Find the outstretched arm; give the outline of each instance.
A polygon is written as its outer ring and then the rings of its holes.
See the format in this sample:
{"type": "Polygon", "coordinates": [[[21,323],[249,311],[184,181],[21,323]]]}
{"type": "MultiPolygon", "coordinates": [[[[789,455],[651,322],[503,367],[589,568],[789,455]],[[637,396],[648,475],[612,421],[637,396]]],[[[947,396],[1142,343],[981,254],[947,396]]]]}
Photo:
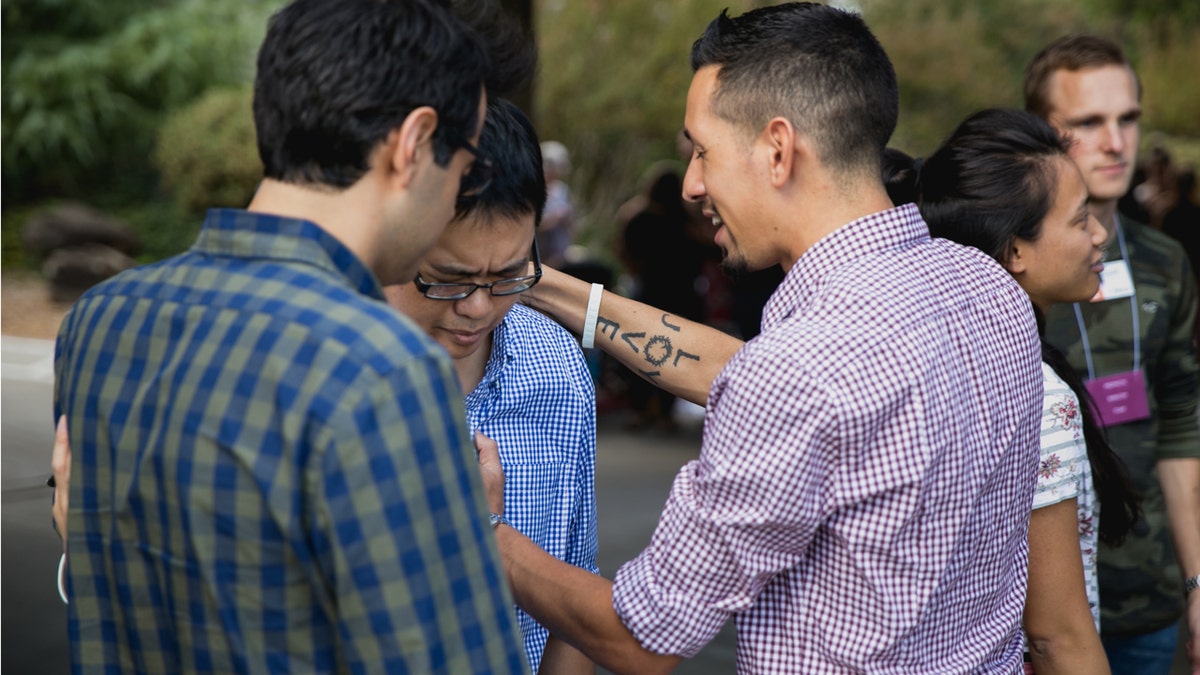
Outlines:
{"type": "MultiPolygon", "coordinates": [[[[595,335],[595,345],[653,384],[694,403],[705,405],[710,387],[717,374],[744,343],[740,340],[714,328],[660,310],[605,290],[601,299],[595,335]]],[[[544,268],[541,282],[522,295],[522,302],[554,319],[576,334],[583,334],[591,284],[551,268],[544,268]]]]}
{"type": "MultiPolygon", "coordinates": [[[[555,636],[615,673],[670,673],[682,660],[681,656],[656,654],[643,648],[617,615],[613,605],[611,581],[553,557],[512,527],[501,525],[495,528],[496,541],[516,603],[555,636]]],[[[495,441],[477,433],[475,439],[480,471],[489,507],[493,513],[502,514],[504,510],[504,475],[495,441]]],[[[549,644],[542,658],[552,657],[549,644]]]]}

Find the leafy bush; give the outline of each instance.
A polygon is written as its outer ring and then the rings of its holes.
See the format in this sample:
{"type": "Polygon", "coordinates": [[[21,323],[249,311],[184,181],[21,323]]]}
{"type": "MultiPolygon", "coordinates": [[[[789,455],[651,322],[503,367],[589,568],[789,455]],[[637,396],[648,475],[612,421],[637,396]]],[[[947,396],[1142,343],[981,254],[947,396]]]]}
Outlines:
{"type": "Polygon", "coordinates": [[[89,192],[103,195],[121,191],[126,199],[141,199],[153,190],[154,179],[145,161],[152,147],[155,129],[165,112],[190,102],[211,86],[246,82],[252,71],[254,48],[261,36],[266,14],[279,0],[107,0],[103,3],[82,3],[59,0],[24,0],[4,3],[2,148],[5,201],[35,201],[54,197],[87,198],[89,192]]]}
{"type": "Polygon", "coordinates": [[[177,204],[186,212],[199,212],[212,206],[245,207],[262,175],[260,160],[257,153],[251,106],[252,92],[249,87],[235,89],[213,89],[192,104],[171,114],[160,130],[154,154],[154,162],[160,173],[163,186],[172,193],[177,204]]]}

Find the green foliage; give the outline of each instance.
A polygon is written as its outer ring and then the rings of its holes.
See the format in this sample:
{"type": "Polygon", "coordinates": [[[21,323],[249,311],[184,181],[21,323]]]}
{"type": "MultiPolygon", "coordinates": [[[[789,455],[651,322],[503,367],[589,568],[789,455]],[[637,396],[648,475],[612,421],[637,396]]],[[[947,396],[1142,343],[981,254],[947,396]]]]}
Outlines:
{"type": "Polygon", "coordinates": [[[914,155],[928,155],[955,126],[970,113],[986,107],[1023,107],[1021,85],[1025,63],[1044,45],[1063,34],[1082,29],[1084,22],[1072,3],[1061,0],[1012,0],[983,3],[947,3],[942,0],[908,0],[901,2],[878,0],[867,4],[863,13],[894,63],[901,92],[900,124],[890,144],[914,155]]]}
{"type": "Polygon", "coordinates": [[[1133,46],[1129,51],[1143,85],[1144,130],[1159,131],[1174,135],[1189,136],[1200,142],[1200,87],[1197,83],[1196,69],[1200,64],[1200,22],[1189,25],[1182,24],[1158,28],[1142,27],[1131,30],[1137,37],[1124,41],[1133,46]]]}
{"type": "MultiPolygon", "coordinates": [[[[837,4],[859,8],[895,63],[901,91],[901,116],[892,145],[918,155],[927,155],[967,114],[988,106],[1022,107],[1021,83],[1025,65],[1043,45],[1064,34],[1087,31],[1116,38],[1127,49],[1144,83],[1144,137],[1166,138],[1168,147],[1186,156],[1200,136],[1200,90],[1193,71],[1200,62],[1200,3],[1190,0],[991,0],[971,2],[938,0],[848,0],[837,4]]],[[[535,115],[541,137],[561,140],[572,152],[574,170],[569,179],[585,221],[582,240],[602,255],[610,248],[612,228],[618,205],[631,196],[643,171],[657,160],[676,157],[674,138],[682,123],[687,88],[692,75],[689,65],[690,45],[725,6],[732,15],[775,2],[687,0],[547,0],[537,7],[536,24],[542,68],[536,91],[535,115]]]]}
{"type": "Polygon", "coordinates": [[[540,138],[564,141],[572,154],[571,184],[584,217],[582,238],[598,250],[606,249],[618,205],[632,195],[643,171],[657,160],[677,157],[675,138],[682,126],[686,94],[691,78],[690,47],[706,26],[724,7],[734,14],[771,3],[722,0],[548,0],[538,6],[536,32],[539,43],[541,70],[536,89],[535,112],[540,138]]]}
{"type": "Polygon", "coordinates": [[[212,89],[194,103],[170,115],[160,130],[154,154],[154,162],[160,172],[163,186],[171,192],[181,209],[195,213],[212,206],[243,207],[250,199],[261,177],[261,163],[257,154],[252,112],[252,88],[245,87],[237,89],[212,89]]]}
{"type": "Polygon", "coordinates": [[[156,126],[166,112],[191,101],[211,86],[245,82],[252,72],[253,50],[261,35],[270,2],[240,0],[108,0],[104,2],[70,2],[63,0],[8,0],[3,4],[4,35],[2,126],[4,193],[7,202],[58,196],[87,197],[89,193],[111,193],[117,175],[127,179],[114,186],[143,197],[154,182],[144,162],[152,145],[156,126]]]}

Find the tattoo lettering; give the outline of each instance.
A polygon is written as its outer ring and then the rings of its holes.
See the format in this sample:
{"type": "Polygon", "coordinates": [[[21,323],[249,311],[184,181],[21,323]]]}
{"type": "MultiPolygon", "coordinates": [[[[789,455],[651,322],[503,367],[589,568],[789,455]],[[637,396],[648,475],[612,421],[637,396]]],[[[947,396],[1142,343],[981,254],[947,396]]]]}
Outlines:
{"type": "Polygon", "coordinates": [[[608,334],[610,328],[612,333],[608,335],[611,342],[615,338],[620,328],[619,323],[610,320],[603,317],[597,317],[597,324],[599,332],[603,335],[608,334]]]}
{"type": "Polygon", "coordinates": [[[659,335],[650,339],[644,348],[644,357],[647,362],[656,367],[660,366],[668,360],[674,350],[669,338],[659,335]]]}
{"type": "Polygon", "coordinates": [[[673,362],[673,365],[677,367],[680,358],[686,358],[691,360],[700,361],[700,357],[696,355],[680,350],[677,353],[673,362]]]}
{"type": "Polygon", "coordinates": [[[644,332],[637,333],[624,333],[621,337],[630,347],[634,353],[640,353],[640,351],[631,338],[640,338],[645,337],[646,333],[644,332]]]}
{"type": "Polygon", "coordinates": [[[661,375],[660,371],[651,371],[639,370],[640,374],[646,378],[651,379],[662,376],[661,375]]]}
{"type": "Polygon", "coordinates": [[[667,321],[669,314],[663,314],[661,321],[664,326],[669,328],[676,332],[681,332],[681,325],[673,325],[667,321]]]}

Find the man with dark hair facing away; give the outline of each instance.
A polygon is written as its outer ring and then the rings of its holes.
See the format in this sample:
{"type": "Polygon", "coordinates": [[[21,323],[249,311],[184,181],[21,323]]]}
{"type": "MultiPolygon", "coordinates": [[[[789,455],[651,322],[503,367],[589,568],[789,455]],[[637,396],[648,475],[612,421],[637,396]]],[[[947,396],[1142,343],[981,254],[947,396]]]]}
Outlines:
{"type": "Polygon", "coordinates": [[[518,673],[525,665],[484,503],[461,396],[450,360],[434,340],[384,302],[383,285],[411,282],[419,262],[454,214],[456,198],[482,188],[486,160],[476,149],[492,65],[482,39],[441,3],[424,0],[296,0],[273,16],[258,58],[253,111],[265,177],[247,210],[210,210],[196,244],[182,255],[124,273],[87,292],[65,318],[57,343],[55,409],[66,418],[75,447],[75,473],[67,512],[69,627],[74,672],[195,672],[518,673]]]}

